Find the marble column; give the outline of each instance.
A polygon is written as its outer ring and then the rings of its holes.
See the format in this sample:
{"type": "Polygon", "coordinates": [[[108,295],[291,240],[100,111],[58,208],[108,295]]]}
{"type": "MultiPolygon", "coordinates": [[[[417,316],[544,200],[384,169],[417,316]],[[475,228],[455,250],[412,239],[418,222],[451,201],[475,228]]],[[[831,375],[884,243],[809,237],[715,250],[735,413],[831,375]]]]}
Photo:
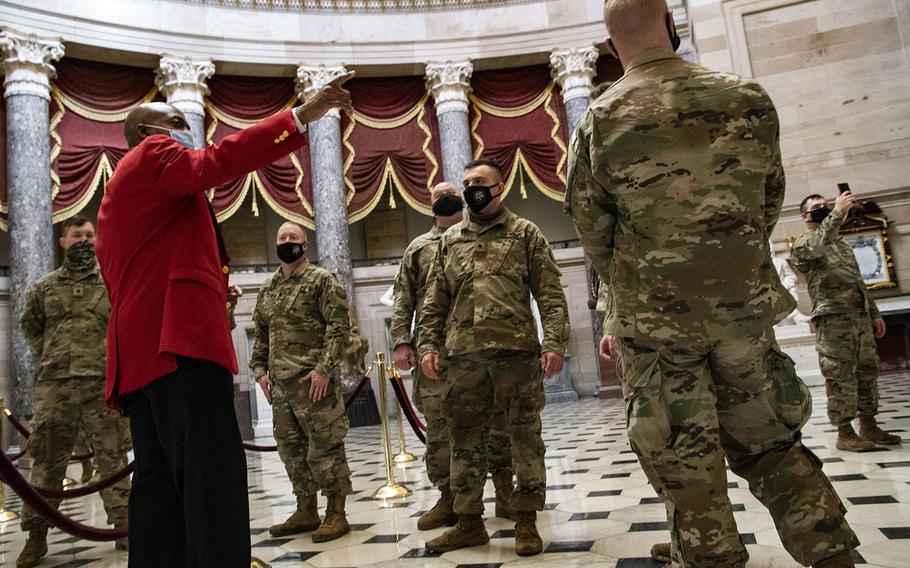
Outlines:
{"type": "Polygon", "coordinates": [[[426,67],[426,83],[428,92],[433,96],[440,133],[444,179],[458,187],[462,186],[463,168],[473,157],[470,128],[468,118],[468,94],[471,88],[470,83],[473,67],[470,61],[453,62],[449,61],[443,63],[428,63],[426,67]]]}
{"type": "Polygon", "coordinates": [[[551,74],[556,82],[560,86],[568,120],[569,132],[573,131],[590,102],[593,88],[593,79],[596,73],[595,65],[600,53],[594,46],[582,48],[558,48],[551,51],[550,58],[551,74]]]}
{"type": "MultiPolygon", "coordinates": [[[[551,75],[560,87],[568,121],[568,131],[572,133],[591,101],[591,95],[593,88],[593,79],[596,73],[596,62],[600,52],[592,46],[581,48],[558,48],[551,51],[550,58],[551,75]]],[[[547,397],[558,399],[577,398],[577,394],[567,376],[565,382],[561,379],[547,385],[547,397]]],[[[581,356],[592,356],[597,360],[596,347],[602,335],[602,323],[593,310],[591,311],[592,334],[596,353],[581,356]]],[[[599,366],[595,366],[598,370],[595,384],[579,384],[579,390],[584,394],[598,390],[600,377],[599,366]]],[[[585,263],[586,273],[590,274],[592,268],[589,260],[585,254],[585,263]]]]}
{"type": "MultiPolygon", "coordinates": [[[[330,110],[322,119],[308,124],[310,153],[313,179],[313,191],[318,259],[321,266],[335,274],[348,293],[350,305],[355,306],[354,298],[353,271],[350,249],[350,233],[347,218],[347,190],[344,180],[342,157],[342,141],[340,123],[340,110],[330,110]]],[[[297,70],[298,96],[304,101],[324,85],[347,72],[343,65],[300,65],[297,70]]]]}
{"type": "Polygon", "coordinates": [[[167,102],[181,110],[187,118],[197,149],[206,146],[204,121],[205,112],[204,107],[204,98],[209,92],[206,82],[215,72],[215,67],[211,59],[194,59],[188,56],[180,57],[164,54],[160,59],[159,66],[156,72],[155,83],[158,89],[166,98],[167,102]]]}
{"type": "Polygon", "coordinates": [[[7,180],[9,211],[11,276],[10,280],[10,407],[19,418],[30,418],[32,410],[32,389],[37,367],[35,359],[18,325],[18,316],[22,313],[29,289],[35,281],[54,267],[54,249],[49,144],[49,121],[50,79],[56,74],[52,62],[60,59],[65,51],[59,38],[46,38],[6,29],[0,32],[0,52],[5,79],[4,92],[7,108],[7,180]]]}

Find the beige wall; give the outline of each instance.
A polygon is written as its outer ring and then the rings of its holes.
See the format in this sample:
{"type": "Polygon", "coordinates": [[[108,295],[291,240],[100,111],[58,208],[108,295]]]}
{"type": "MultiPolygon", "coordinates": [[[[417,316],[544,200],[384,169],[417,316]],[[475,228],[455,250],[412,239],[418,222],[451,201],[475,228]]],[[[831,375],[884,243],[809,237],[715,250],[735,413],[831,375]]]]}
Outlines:
{"type": "Polygon", "coordinates": [[[891,222],[892,245],[899,278],[905,285],[884,295],[899,293],[910,288],[910,142],[910,18],[905,0],[689,0],[689,14],[701,63],[709,67],[755,78],[765,87],[777,105],[781,121],[781,143],[788,183],[784,214],[774,237],[776,241],[788,241],[805,230],[796,210],[801,199],[812,193],[834,196],[837,182],[848,182],[860,199],[873,200],[882,205],[891,222]]]}

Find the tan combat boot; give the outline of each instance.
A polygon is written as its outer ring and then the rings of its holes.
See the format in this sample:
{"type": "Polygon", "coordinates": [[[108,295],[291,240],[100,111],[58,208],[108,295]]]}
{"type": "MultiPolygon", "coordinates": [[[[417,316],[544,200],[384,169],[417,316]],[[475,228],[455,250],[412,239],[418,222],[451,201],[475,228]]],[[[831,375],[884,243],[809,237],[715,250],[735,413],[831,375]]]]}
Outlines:
{"type": "Polygon", "coordinates": [[[445,526],[452,526],[458,521],[458,517],[453,511],[454,497],[448,485],[440,488],[441,494],[439,499],[432,509],[420,517],[417,524],[419,530],[429,530],[445,526]]]}
{"type": "Polygon", "coordinates": [[[324,521],[313,534],[312,538],[313,542],[325,542],[337,539],[350,531],[350,526],[346,518],[345,505],[345,496],[341,495],[328,495],[328,502],[325,519],[324,521]]]}
{"type": "Polygon", "coordinates": [[[43,557],[47,555],[48,547],[46,538],[47,534],[47,528],[40,528],[38,529],[32,529],[20,554],[17,559],[16,564],[16,568],[31,568],[39,565],[42,561],[43,557]]]}
{"type": "Polygon", "coordinates": [[[269,528],[269,533],[273,536],[278,537],[287,536],[304,532],[315,531],[320,525],[320,520],[317,509],[317,496],[314,494],[309,496],[297,496],[298,510],[291,515],[284,523],[274,525],[269,528]]]}
{"type": "Polygon", "coordinates": [[[536,527],[536,511],[524,512],[526,511],[516,511],[515,537],[516,555],[524,556],[540,554],[543,550],[541,538],[536,527]]]}
{"type": "Polygon", "coordinates": [[[513,482],[513,474],[511,469],[501,469],[493,472],[492,477],[495,490],[495,516],[501,518],[512,519],[510,505],[510,500],[514,489],[513,482]]]}
{"type": "Polygon", "coordinates": [[[667,542],[665,543],[657,543],[653,545],[650,551],[650,555],[653,560],[665,564],[670,564],[670,554],[671,544],[667,542]]]}
{"type": "Polygon", "coordinates": [[[838,427],[838,435],[836,443],[836,448],[843,451],[862,452],[871,450],[876,447],[874,443],[859,437],[854,430],[851,424],[847,423],[838,427]]]}
{"type": "Polygon", "coordinates": [[[813,568],[855,568],[855,564],[853,560],[851,552],[843,552],[833,557],[823,560],[812,565],[813,568]]]}
{"type": "Polygon", "coordinates": [[[868,441],[885,445],[893,445],[900,444],[902,440],[900,436],[888,433],[880,429],[874,417],[860,416],[860,437],[868,441]]]}
{"type": "Polygon", "coordinates": [[[87,458],[80,461],[82,470],[81,475],[80,482],[85,484],[91,481],[93,477],[94,471],[94,467],[91,458],[87,458]]]}
{"type": "Polygon", "coordinates": [[[489,536],[485,528],[481,515],[459,515],[459,519],[456,525],[438,537],[426,542],[426,548],[439,552],[446,552],[466,547],[483,545],[489,542],[489,536]]]}

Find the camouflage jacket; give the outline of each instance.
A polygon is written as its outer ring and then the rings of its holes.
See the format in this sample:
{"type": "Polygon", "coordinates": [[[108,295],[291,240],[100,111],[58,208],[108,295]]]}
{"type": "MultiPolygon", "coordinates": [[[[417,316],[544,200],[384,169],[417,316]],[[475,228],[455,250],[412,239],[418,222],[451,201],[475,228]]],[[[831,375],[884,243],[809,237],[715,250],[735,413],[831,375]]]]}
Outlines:
{"type": "Polygon", "coordinates": [[[851,248],[841,237],[839,231],[846,217],[845,213],[833,212],[815,229],[810,229],[798,237],[794,243],[791,252],[795,267],[804,274],[807,280],[809,293],[813,303],[812,317],[835,313],[856,312],[868,313],[874,320],[880,316],[877,306],[871,297],[863,280],[856,260],[851,248]]]}
{"type": "Polygon", "coordinates": [[[106,347],[106,333],[110,312],[110,303],[100,272],[97,268],[86,272],[75,272],[64,266],[42,277],[29,292],[20,320],[21,329],[33,352],[40,360],[37,380],[60,379],[85,376],[103,377],[105,373],[106,347]]]}
{"type": "Polygon", "coordinates": [[[550,351],[562,355],[566,350],[568,338],[568,308],[560,280],[561,275],[546,239],[535,225],[503,208],[499,215],[489,224],[480,224],[470,218],[456,224],[441,237],[429,275],[426,297],[418,315],[418,343],[420,356],[445,351],[447,357],[487,349],[505,349],[535,352],[550,351]],[[544,342],[540,345],[530,303],[531,293],[537,301],[544,330],[544,342]]]}
{"type": "Polygon", "coordinates": [[[624,75],[589,107],[572,137],[566,203],[583,245],[609,292],[604,328],[606,334],[670,342],[690,339],[709,340],[765,330],[790,313],[796,304],[783,288],[774,270],[768,238],[777,221],[784,197],[785,182],[778,140],[778,118],[771,100],[757,83],[707,69],[681,59],[672,52],[658,48],[632,59],[624,75]]]}
{"type": "Polygon", "coordinates": [[[350,326],[346,292],[333,274],[304,260],[289,278],[284,278],[280,268],[260,289],[253,315],[255,327],[253,352],[249,362],[255,379],[268,372],[272,381],[297,377],[305,370],[314,369],[325,376],[330,376],[335,370],[349,340],[350,326]]]}
{"type": "Polygon", "coordinates": [[[423,302],[426,292],[429,270],[439,242],[445,230],[435,225],[430,231],[414,239],[405,250],[394,285],[394,306],[391,324],[392,347],[407,343],[416,345],[411,332],[414,316],[423,302]]]}

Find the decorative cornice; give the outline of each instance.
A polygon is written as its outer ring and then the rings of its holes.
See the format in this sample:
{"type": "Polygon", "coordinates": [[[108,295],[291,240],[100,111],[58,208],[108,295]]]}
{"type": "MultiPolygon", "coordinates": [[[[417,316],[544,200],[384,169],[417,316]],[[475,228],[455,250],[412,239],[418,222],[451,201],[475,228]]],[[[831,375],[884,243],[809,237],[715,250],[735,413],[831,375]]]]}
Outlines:
{"type": "Polygon", "coordinates": [[[598,51],[594,46],[580,48],[557,48],[552,50],[550,56],[551,75],[560,87],[562,91],[562,97],[564,102],[580,98],[590,98],[593,87],[593,79],[596,73],[596,62],[599,56],[598,51]]]}
{"type": "Polygon", "coordinates": [[[156,71],[155,83],[160,92],[165,95],[168,102],[182,111],[199,115],[204,115],[204,98],[209,92],[206,81],[215,73],[215,67],[211,59],[195,59],[189,56],[181,57],[163,54],[160,59],[159,67],[156,71]]]}
{"type": "Polygon", "coordinates": [[[3,58],[2,67],[5,78],[5,97],[24,95],[36,96],[50,101],[50,79],[56,76],[56,71],[51,63],[63,57],[64,51],[62,40],[58,38],[43,37],[32,33],[23,33],[5,27],[0,32],[0,54],[3,58]]]}
{"type": "Polygon", "coordinates": [[[470,82],[473,70],[473,64],[469,61],[463,61],[457,62],[447,61],[443,63],[427,63],[426,68],[426,86],[429,93],[433,96],[437,115],[455,111],[468,113],[468,95],[471,90],[470,82]]]}
{"type": "Polygon", "coordinates": [[[179,0],[191,4],[213,5],[230,8],[277,11],[304,12],[372,13],[405,13],[447,10],[462,10],[532,3],[539,0],[266,0],[179,0]]]}
{"type": "MultiPolygon", "coordinates": [[[[328,65],[323,64],[313,65],[300,64],[297,69],[296,90],[299,100],[304,101],[314,94],[315,92],[336,78],[344,75],[347,71],[343,64],[335,65],[328,65]]],[[[340,119],[340,111],[337,109],[331,109],[324,115],[340,119]]]]}

